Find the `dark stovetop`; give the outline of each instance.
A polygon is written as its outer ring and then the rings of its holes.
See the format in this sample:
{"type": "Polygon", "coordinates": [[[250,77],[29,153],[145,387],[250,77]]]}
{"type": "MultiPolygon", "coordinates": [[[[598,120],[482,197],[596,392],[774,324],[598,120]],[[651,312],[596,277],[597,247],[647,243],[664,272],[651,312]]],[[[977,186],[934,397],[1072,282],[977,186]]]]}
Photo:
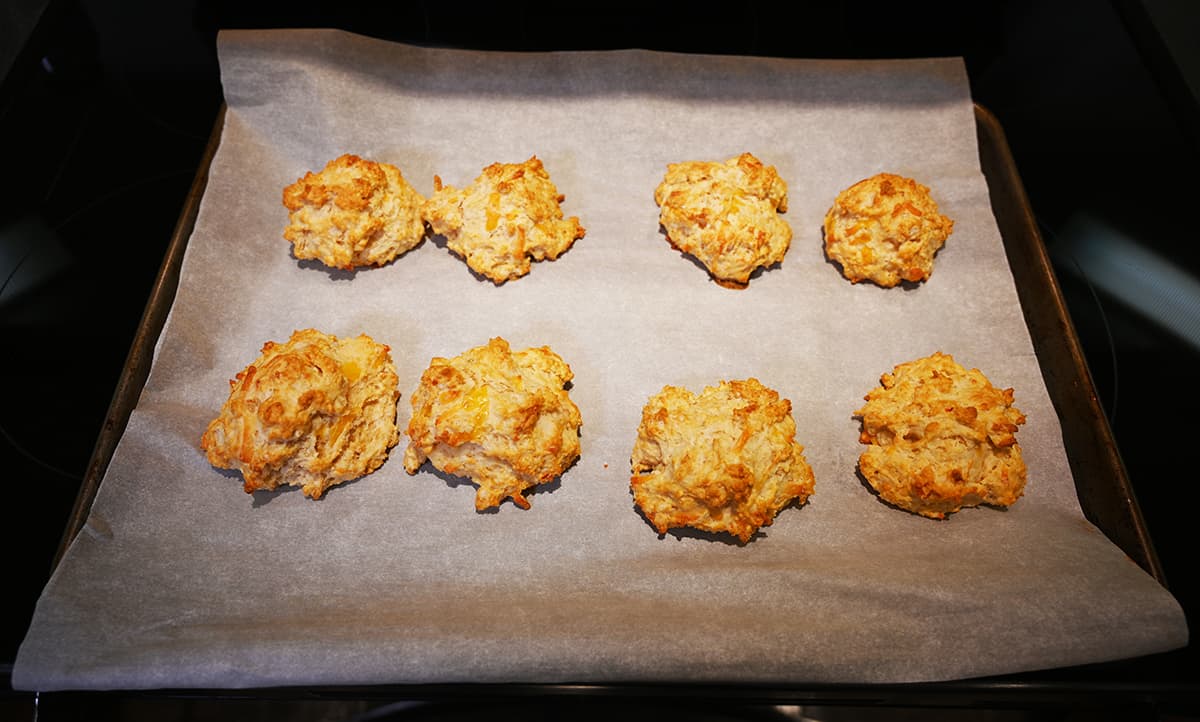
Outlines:
{"type": "MultiPolygon", "coordinates": [[[[269,3],[252,11],[227,2],[150,3],[21,1],[0,14],[0,43],[0,127],[7,177],[0,199],[0,365],[9,389],[0,410],[0,466],[7,482],[2,547],[8,549],[7,620],[0,632],[0,665],[11,665],[51,563],[161,259],[222,100],[214,44],[217,27],[337,27],[398,41],[486,49],[571,49],[641,47],[663,50],[805,57],[964,56],[976,101],[996,114],[1007,134],[1124,461],[1171,588],[1193,620],[1200,611],[1200,591],[1191,569],[1190,488],[1197,476],[1184,451],[1198,435],[1198,394],[1190,378],[1200,360],[1200,249],[1190,222],[1200,150],[1199,60],[1187,41],[1200,26],[1200,8],[1185,1],[927,3],[923,9],[880,2],[831,2],[780,17],[769,3],[749,2],[717,12],[686,10],[690,5],[544,7],[495,5],[487,13],[424,1],[379,8],[373,4],[269,3]]],[[[1160,693],[1137,710],[1200,716],[1200,701],[1173,692],[1200,689],[1196,654],[1190,648],[1136,665],[1091,673],[1104,684],[1127,683],[1160,693]]],[[[3,697],[0,712],[29,709],[26,696],[3,697]]],[[[1059,676],[1031,677],[1051,685],[1059,676]]]]}

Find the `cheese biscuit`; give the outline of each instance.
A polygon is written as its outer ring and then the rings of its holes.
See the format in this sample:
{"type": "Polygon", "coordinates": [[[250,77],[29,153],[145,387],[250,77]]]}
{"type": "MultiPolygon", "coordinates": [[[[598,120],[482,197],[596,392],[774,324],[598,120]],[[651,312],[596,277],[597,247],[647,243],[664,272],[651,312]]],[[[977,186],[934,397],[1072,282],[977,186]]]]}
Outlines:
{"type": "Polygon", "coordinates": [[[954,224],[952,220],[941,214],[927,187],[910,178],[887,173],[880,173],[855,184],[840,193],[826,215],[824,222],[824,240],[827,257],[838,263],[845,278],[854,283],[869,280],[883,287],[894,287],[902,281],[919,282],[927,280],[932,273],[934,257],[952,232],[954,224]]]}
{"type": "Polygon", "coordinates": [[[560,205],[564,198],[557,190],[540,160],[535,156],[520,164],[495,163],[485,168],[470,186],[461,190],[443,183],[435,175],[435,192],[424,205],[423,217],[434,233],[444,237],[448,248],[463,259],[472,270],[498,284],[529,274],[532,260],[555,260],[586,232],[576,216],[565,218],[560,205]]]}
{"type": "Polygon", "coordinates": [[[722,381],[718,386],[705,388],[698,396],[684,388],[667,386],[646,402],[631,458],[631,488],[636,505],[661,535],[671,528],[686,526],[712,532],[727,532],[745,543],[763,526],[771,525],[777,513],[793,502],[803,504],[814,491],[814,475],[795,439],[796,428],[790,402],[752,378],[742,381],[722,381]]]}
{"type": "Polygon", "coordinates": [[[663,180],[655,190],[655,201],[661,207],[660,223],[672,245],[700,261],[719,285],[735,288],[745,288],[756,269],[781,262],[790,245],[793,230],[778,214],[787,210],[787,186],[773,166],[766,166],[749,152],[723,162],[695,161],[669,164],[663,180]]]}
{"type": "Polygon", "coordinates": [[[284,231],[284,237],[293,244],[293,253],[297,259],[315,259],[332,268],[351,270],[357,267],[384,265],[419,244],[425,235],[420,209],[425,199],[403,177],[399,169],[387,163],[379,163],[348,154],[331,161],[318,174],[308,173],[283,190],[283,205],[289,210],[289,224],[284,231]]]}
{"type": "Polygon", "coordinates": [[[388,348],[365,335],[342,340],[313,329],[297,330],[286,343],[266,342],[258,359],[230,381],[231,391],[218,416],[208,425],[200,444],[212,466],[241,471],[246,493],[288,485],[301,487],[305,495],[317,500],[331,486],[369,474],[383,464],[390,448],[397,443],[396,407],[399,396],[397,375],[388,348]]]}
{"type": "Polygon", "coordinates": [[[406,432],[410,440],[404,456],[405,470],[414,475],[426,460],[445,473],[466,477],[478,485],[474,506],[481,511],[510,499],[521,508],[530,508],[524,490],[557,479],[580,455],[581,414],[564,387],[574,378],[569,366],[546,346],[513,352],[505,339],[496,336],[485,345],[468,350],[454,358],[433,358],[411,398],[412,416],[406,432]]]}
{"type": "Polygon", "coordinates": [[[978,369],[967,370],[946,354],[936,352],[930,356],[901,364],[881,376],[881,385],[864,396],[867,403],[853,414],[862,420],[860,442],[869,446],[860,456],[859,471],[882,499],[898,507],[937,520],[964,507],[987,505],[1007,508],[1021,497],[1026,483],[1026,468],[1015,435],[1026,416],[1013,406],[1013,389],[997,389],[978,369]]]}

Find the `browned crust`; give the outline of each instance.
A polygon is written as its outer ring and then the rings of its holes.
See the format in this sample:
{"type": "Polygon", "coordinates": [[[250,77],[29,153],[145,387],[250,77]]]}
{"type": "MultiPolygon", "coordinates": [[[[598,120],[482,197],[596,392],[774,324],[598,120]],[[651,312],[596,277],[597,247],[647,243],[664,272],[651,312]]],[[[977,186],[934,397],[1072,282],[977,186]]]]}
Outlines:
{"type": "Polygon", "coordinates": [[[741,289],[746,287],[755,271],[781,262],[789,247],[792,235],[791,227],[778,214],[787,211],[787,186],[774,167],[765,165],[749,152],[723,162],[693,161],[669,164],[663,180],[655,191],[655,201],[661,207],[660,222],[672,246],[696,258],[709,272],[714,281],[723,287],[741,289]]]}
{"type": "Polygon", "coordinates": [[[463,259],[472,270],[499,285],[530,273],[532,261],[555,260],[586,234],[586,230],[575,216],[565,218],[561,206],[564,196],[558,192],[541,160],[534,156],[522,163],[494,163],[486,167],[470,186],[461,190],[443,183],[440,177],[434,177],[435,194],[424,204],[422,215],[434,233],[445,237],[448,248],[463,259]]]}
{"type": "Polygon", "coordinates": [[[683,388],[668,386],[646,402],[631,458],[631,489],[638,508],[661,535],[676,527],[691,527],[712,532],[727,532],[745,543],[762,527],[770,525],[780,510],[792,503],[804,503],[814,491],[814,477],[803,455],[803,447],[795,441],[795,428],[790,402],[752,378],[740,381],[726,381],[706,389],[698,396],[683,388]]]}
{"type": "Polygon", "coordinates": [[[825,216],[823,229],[826,255],[840,265],[843,276],[854,283],[870,281],[884,287],[893,287],[904,281],[916,283],[926,281],[932,275],[934,258],[953,230],[953,221],[941,214],[927,187],[910,178],[888,173],[880,173],[854,184],[840,193],[825,216]]]}
{"type": "Polygon", "coordinates": [[[388,450],[399,440],[395,419],[399,383],[388,347],[364,335],[343,340],[313,329],[297,330],[286,343],[266,342],[259,357],[230,381],[230,394],[219,415],[207,426],[199,444],[213,466],[240,471],[246,493],[289,485],[301,487],[306,496],[319,499],[329,487],[371,473],[386,460],[388,450]]]}
{"type": "Polygon", "coordinates": [[[966,370],[949,355],[937,351],[930,356],[897,365],[894,370],[881,376],[881,385],[864,396],[867,403],[854,414],[862,420],[860,442],[870,447],[860,455],[859,468],[866,481],[889,503],[922,516],[941,519],[961,508],[982,505],[1008,507],[1023,495],[1027,472],[1015,434],[1026,418],[1014,405],[1014,389],[998,389],[977,369],[966,370]]]}
{"type": "Polygon", "coordinates": [[[410,440],[405,453],[405,469],[414,475],[426,459],[443,472],[468,478],[478,485],[475,502],[477,511],[493,507],[510,498],[520,508],[530,508],[523,491],[559,477],[579,456],[581,416],[564,387],[573,376],[569,366],[547,346],[513,352],[505,339],[496,336],[485,345],[467,351],[454,358],[433,358],[411,398],[412,415],[406,432],[410,440]]]}

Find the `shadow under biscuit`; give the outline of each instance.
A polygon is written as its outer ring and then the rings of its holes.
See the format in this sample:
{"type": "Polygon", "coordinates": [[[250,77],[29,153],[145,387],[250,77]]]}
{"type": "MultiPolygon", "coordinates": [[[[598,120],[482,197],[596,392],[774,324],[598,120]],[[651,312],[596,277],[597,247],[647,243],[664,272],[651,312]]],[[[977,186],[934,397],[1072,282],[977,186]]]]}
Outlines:
{"type": "Polygon", "coordinates": [[[464,485],[477,486],[471,479],[446,472],[435,467],[432,463],[426,460],[417,471],[425,471],[431,474],[445,483],[447,487],[453,489],[464,485]]]}
{"type": "Polygon", "coordinates": [[[425,236],[414,246],[399,254],[394,258],[382,264],[359,266],[349,269],[331,267],[317,259],[300,259],[295,256],[294,246],[290,246],[289,253],[290,257],[297,262],[298,267],[305,270],[311,270],[324,271],[333,281],[352,281],[359,272],[388,267],[396,263],[425,244],[425,236]]]}
{"type": "MultiPolygon", "coordinates": [[[[426,460],[419,469],[426,471],[442,481],[449,488],[454,489],[466,485],[478,489],[480,485],[468,477],[452,474],[436,468],[430,461],[426,460]]],[[[562,476],[578,463],[578,456],[563,472],[550,481],[535,485],[522,491],[522,495],[528,500],[539,494],[546,493],[553,493],[561,487],[562,476]]],[[[480,510],[475,511],[480,514],[498,514],[506,502],[512,502],[511,498],[506,497],[500,504],[480,510]]]]}
{"type": "MultiPolygon", "coordinates": [[[[830,257],[827,246],[825,242],[825,231],[822,226],[821,233],[823,256],[827,263],[835,268],[835,269],[842,277],[853,285],[866,285],[888,291],[889,287],[882,286],[876,283],[869,278],[865,278],[857,282],[851,281],[846,277],[843,264],[836,260],[830,257]]],[[[915,291],[928,281],[909,281],[902,278],[897,285],[891,288],[900,288],[907,292],[915,291]]]]}
{"type": "Polygon", "coordinates": [[[359,269],[352,269],[350,270],[330,267],[316,259],[297,259],[294,253],[290,255],[296,261],[299,268],[306,270],[324,271],[332,281],[350,281],[355,278],[359,269]]]}
{"type": "Polygon", "coordinates": [[[867,490],[878,502],[889,508],[909,514],[913,513],[883,498],[878,491],[870,483],[862,472],[860,464],[856,463],[855,470],[855,474],[861,486],[867,490]]]}
{"type": "Polygon", "coordinates": [[[948,512],[940,519],[919,514],[889,501],[881,496],[877,490],[873,487],[863,474],[860,466],[856,464],[855,473],[860,483],[878,502],[891,509],[919,518],[926,519],[932,522],[947,522],[956,514],[969,509],[984,508],[1002,512],[1009,512],[1009,507],[984,503],[972,506],[962,506],[958,511],[948,512]]]}
{"type": "Polygon", "coordinates": [[[766,266],[758,266],[750,274],[745,284],[739,282],[716,277],[704,263],[696,256],[680,248],[668,235],[665,228],[660,223],[659,232],[670,246],[674,250],[680,254],[684,259],[690,262],[706,274],[713,283],[719,286],[733,290],[745,290],[753,280],[757,279],[766,271],[779,269],[782,265],[780,261],[775,262],[766,266]]]}
{"type": "MultiPolygon", "coordinates": [[[[529,493],[537,493],[539,490],[548,493],[552,493],[558,489],[561,485],[562,476],[566,474],[577,465],[582,457],[582,454],[574,458],[556,477],[547,482],[530,487],[529,493]]],[[[564,386],[564,390],[569,390],[572,382],[568,381],[564,386]]],[[[581,430],[576,435],[582,437],[581,430]]]]}
{"type": "Polygon", "coordinates": [[[466,262],[466,258],[448,247],[448,240],[444,235],[438,234],[429,234],[427,237],[432,244],[436,247],[446,251],[454,257],[462,262],[464,266],[468,271],[477,281],[482,282],[489,283],[498,287],[504,285],[512,280],[518,280],[522,276],[512,279],[505,279],[501,281],[497,281],[476,271],[466,262]]]}
{"type": "Polygon", "coordinates": [[[256,509],[264,507],[285,492],[292,490],[301,491],[298,487],[282,486],[272,490],[258,490],[250,494],[252,508],[256,509]]]}
{"type": "MultiPolygon", "coordinates": [[[[553,494],[561,488],[562,478],[562,474],[547,482],[542,483],[528,489],[524,492],[524,496],[528,499],[543,494],[553,494]]],[[[564,469],[564,474],[567,472],[564,469]]]]}
{"type": "Polygon", "coordinates": [[[934,519],[929,517],[925,517],[902,507],[882,497],[878,490],[874,488],[862,472],[860,465],[856,463],[855,473],[860,483],[879,503],[888,508],[914,517],[927,519],[930,521],[944,521],[947,519],[934,519]]]}
{"type": "MultiPolygon", "coordinates": [[[[762,528],[756,530],[749,540],[743,542],[729,532],[720,532],[708,531],[686,526],[678,527],[672,527],[660,533],[657,528],[650,520],[641,507],[635,501],[633,508],[643,520],[648,527],[661,539],[670,536],[678,540],[693,539],[710,543],[719,543],[727,546],[742,547],[766,535],[762,528]]],[[[783,508],[787,509],[795,505],[794,501],[783,508]]],[[[632,496],[632,488],[629,492],[632,496]]]]}
{"type": "MultiPolygon", "coordinates": [[[[281,495],[291,493],[303,494],[302,487],[282,484],[274,489],[267,490],[261,489],[253,491],[250,495],[252,499],[251,508],[257,509],[265,506],[281,495]]],[[[321,497],[315,499],[309,498],[308,501],[321,502],[331,494],[351,485],[368,475],[364,475],[356,478],[337,483],[325,489],[321,497]]],[[[242,481],[241,474],[234,470],[233,475],[237,480],[242,481]]]]}
{"type": "Polygon", "coordinates": [[[229,469],[213,466],[212,470],[224,477],[244,483],[242,473],[235,469],[229,469]]]}
{"type": "Polygon", "coordinates": [[[746,543],[726,532],[709,532],[689,527],[681,527],[668,530],[667,534],[681,540],[686,539],[696,539],[713,543],[720,543],[728,546],[743,547],[767,535],[761,530],[756,531],[746,543]]]}

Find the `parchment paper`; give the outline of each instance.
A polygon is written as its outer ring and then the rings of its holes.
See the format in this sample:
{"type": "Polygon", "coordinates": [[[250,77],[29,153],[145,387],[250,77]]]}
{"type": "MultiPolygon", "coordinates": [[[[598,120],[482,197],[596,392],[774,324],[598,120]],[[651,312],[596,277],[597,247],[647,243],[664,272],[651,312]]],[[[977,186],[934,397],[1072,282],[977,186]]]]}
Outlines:
{"type": "Polygon", "coordinates": [[[329,31],[222,32],[219,49],[228,113],[171,314],[158,346],[153,371],[98,493],[89,521],[46,588],[13,673],[21,689],[203,687],[440,682],[891,682],[952,679],[1122,658],[1185,645],[1187,631],[1177,602],[1084,519],[980,173],[969,85],[960,61],[826,62],[668,54],[642,51],[506,54],[406,47],[329,31]],[[576,372],[571,394],[583,416],[581,460],[562,476],[531,495],[532,508],[475,513],[473,484],[425,468],[413,477],[402,470],[402,441],[380,471],[309,501],[297,490],[245,495],[239,476],[210,468],[197,442],[229,393],[226,381],[256,357],[262,344],[308,326],[341,336],[366,333],[391,346],[401,380],[400,425],[408,423],[410,394],[431,357],[455,355],[500,334],[517,348],[548,343],[576,372]],[[395,164],[426,195],[436,172],[446,183],[465,186],[488,164],[539,157],[588,233],[567,254],[502,287],[478,278],[444,247],[429,241],[386,267],[349,273],[295,260],[281,234],[287,220],[280,189],[346,151],[395,164]],[[749,544],[687,530],[660,537],[635,509],[629,489],[629,458],[643,403],[666,383],[692,388],[752,375],[788,398],[818,484],[810,504],[785,510],[749,544]],[[859,424],[851,415],[885,370],[940,349],[1014,391],[1028,422],[1018,434],[1030,470],[1026,495],[1008,511],[974,508],[935,522],[884,505],[856,475],[859,424]],[[788,183],[793,244],[784,261],[737,292],[715,285],[702,268],[672,249],[659,230],[653,192],[670,161],[731,158],[746,150],[775,166],[788,183]],[[822,255],[820,222],[838,190],[883,169],[927,183],[955,227],[929,281],[913,289],[852,285],[822,255]]]}

